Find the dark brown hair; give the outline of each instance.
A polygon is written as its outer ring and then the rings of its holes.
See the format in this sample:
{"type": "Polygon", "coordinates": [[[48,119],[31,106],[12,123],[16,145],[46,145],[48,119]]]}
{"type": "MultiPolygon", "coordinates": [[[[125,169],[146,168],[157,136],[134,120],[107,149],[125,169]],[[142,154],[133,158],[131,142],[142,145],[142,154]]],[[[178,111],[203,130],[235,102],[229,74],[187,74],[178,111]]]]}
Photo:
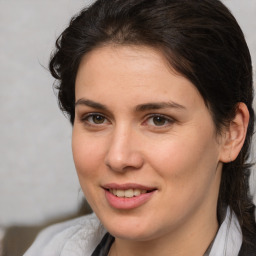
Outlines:
{"type": "Polygon", "coordinates": [[[83,56],[97,47],[108,44],[127,45],[146,45],[159,49],[164,55],[174,69],[187,78],[194,84],[204,99],[211,113],[216,126],[216,131],[220,132],[222,127],[229,124],[235,115],[238,102],[245,102],[250,114],[250,119],[246,138],[242,149],[236,160],[230,163],[224,164],[220,188],[218,206],[229,205],[236,214],[241,225],[244,238],[248,237],[256,231],[254,216],[254,206],[250,197],[248,181],[250,172],[250,165],[246,163],[250,149],[250,144],[253,132],[254,120],[254,112],[252,107],[253,95],[252,68],[250,54],[242,32],[236,20],[227,8],[218,0],[98,0],[91,6],[83,10],[71,20],[70,24],[57,40],[56,45],[57,50],[53,53],[50,63],[50,70],[53,76],[58,80],[57,88],[59,103],[62,110],[67,113],[73,125],[74,120],[75,90],[75,80],[80,61],[83,56]]]}

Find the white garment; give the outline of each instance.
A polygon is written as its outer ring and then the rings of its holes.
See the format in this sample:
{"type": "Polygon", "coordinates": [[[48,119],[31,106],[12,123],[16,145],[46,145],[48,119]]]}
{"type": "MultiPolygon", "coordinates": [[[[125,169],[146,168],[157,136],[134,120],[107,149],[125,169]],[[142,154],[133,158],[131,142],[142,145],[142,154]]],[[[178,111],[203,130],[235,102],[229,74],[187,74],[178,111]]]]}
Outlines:
{"type": "Polygon", "coordinates": [[[231,212],[229,206],[227,209],[226,216],[218,231],[217,235],[215,239],[209,255],[210,256],[237,256],[239,253],[242,243],[242,234],[239,222],[234,212],[231,216],[231,212]]]}
{"type": "Polygon", "coordinates": [[[102,227],[98,219],[95,214],[91,214],[51,226],[47,228],[40,233],[35,241],[32,245],[24,255],[25,256],[90,256],[106,232],[102,227]]]}
{"type": "MultiPolygon", "coordinates": [[[[102,227],[98,219],[95,214],[91,214],[76,219],[51,226],[40,233],[36,240],[26,253],[23,256],[90,256],[100,242],[106,231],[102,227]]],[[[239,252],[242,242],[242,238],[241,229],[235,214],[230,215],[230,210],[228,207],[225,219],[219,229],[211,249],[209,256],[237,256],[239,252]]]]}

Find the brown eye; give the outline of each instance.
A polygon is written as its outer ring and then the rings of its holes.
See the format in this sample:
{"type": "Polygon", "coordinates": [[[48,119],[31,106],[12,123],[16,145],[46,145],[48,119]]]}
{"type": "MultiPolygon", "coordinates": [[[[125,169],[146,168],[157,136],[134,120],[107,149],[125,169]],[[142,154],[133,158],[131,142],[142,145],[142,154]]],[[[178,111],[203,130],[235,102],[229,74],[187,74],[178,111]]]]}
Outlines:
{"type": "Polygon", "coordinates": [[[108,124],[109,122],[107,118],[103,115],[96,113],[91,113],[85,116],[81,119],[84,124],[93,125],[95,126],[98,125],[108,124]]]}
{"type": "Polygon", "coordinates": [[[167,119],[161,116],[156,116],[152,118],[152,120],[155,126],[161,126],[165,125],[168,121],[167,119]]]}
{"type": "Polygon", "coordinates": [[[105,122],[106,118],[104,116],[98,115],[93,115],[91,118],[93,123],[96,124],[103,124],[105,122]]]}
{"type": "Polygon", "coordinates": [[[160,114],[153,114],[147,118],[145,122],[144,120],[144,125],[146,125],[153,128],[163,128],[168,127],[174,123],[175,123],[175,120],[172,118],[168,116],[160,114]]]}

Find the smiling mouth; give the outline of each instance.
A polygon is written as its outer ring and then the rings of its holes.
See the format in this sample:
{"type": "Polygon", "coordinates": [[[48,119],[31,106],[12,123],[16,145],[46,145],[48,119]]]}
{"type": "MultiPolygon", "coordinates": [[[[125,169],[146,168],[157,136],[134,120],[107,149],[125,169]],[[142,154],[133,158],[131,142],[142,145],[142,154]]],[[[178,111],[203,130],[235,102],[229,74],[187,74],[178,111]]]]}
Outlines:
{"type": "Polygon", "coordinates": [[[140,196],[142,194],[150,193],[151,192],[155,190],[155,189],[150,190],[138,189],[125,189],[127,190],[119,189],[108,189],[109,192],[117,197],[122,198],[130,198],[140,196]]]}

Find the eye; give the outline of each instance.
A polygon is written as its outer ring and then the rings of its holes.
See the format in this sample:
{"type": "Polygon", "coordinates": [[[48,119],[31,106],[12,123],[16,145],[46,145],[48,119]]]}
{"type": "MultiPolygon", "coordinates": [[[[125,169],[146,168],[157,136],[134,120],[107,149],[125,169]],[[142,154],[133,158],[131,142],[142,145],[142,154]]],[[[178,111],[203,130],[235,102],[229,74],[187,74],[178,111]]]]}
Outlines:
{"type": "Polygon", "coordinates": [[[88,114],[83,117],[82,116],[82,121],[85,122],[90,125],[100,125],[109,123],[109,122],[106,117],[100,114],[96,113],[91,113],[89,114],[88,114]]]}
{"type": "Polygon", "coordinates": [[[156,114],[156,115],[151,116],[146,120],[146,124],[151,126],[158,127],[165,127],[175,122],[174,121],[172,118],[168,117],[167,117],[163,115],[156,114]]]}

